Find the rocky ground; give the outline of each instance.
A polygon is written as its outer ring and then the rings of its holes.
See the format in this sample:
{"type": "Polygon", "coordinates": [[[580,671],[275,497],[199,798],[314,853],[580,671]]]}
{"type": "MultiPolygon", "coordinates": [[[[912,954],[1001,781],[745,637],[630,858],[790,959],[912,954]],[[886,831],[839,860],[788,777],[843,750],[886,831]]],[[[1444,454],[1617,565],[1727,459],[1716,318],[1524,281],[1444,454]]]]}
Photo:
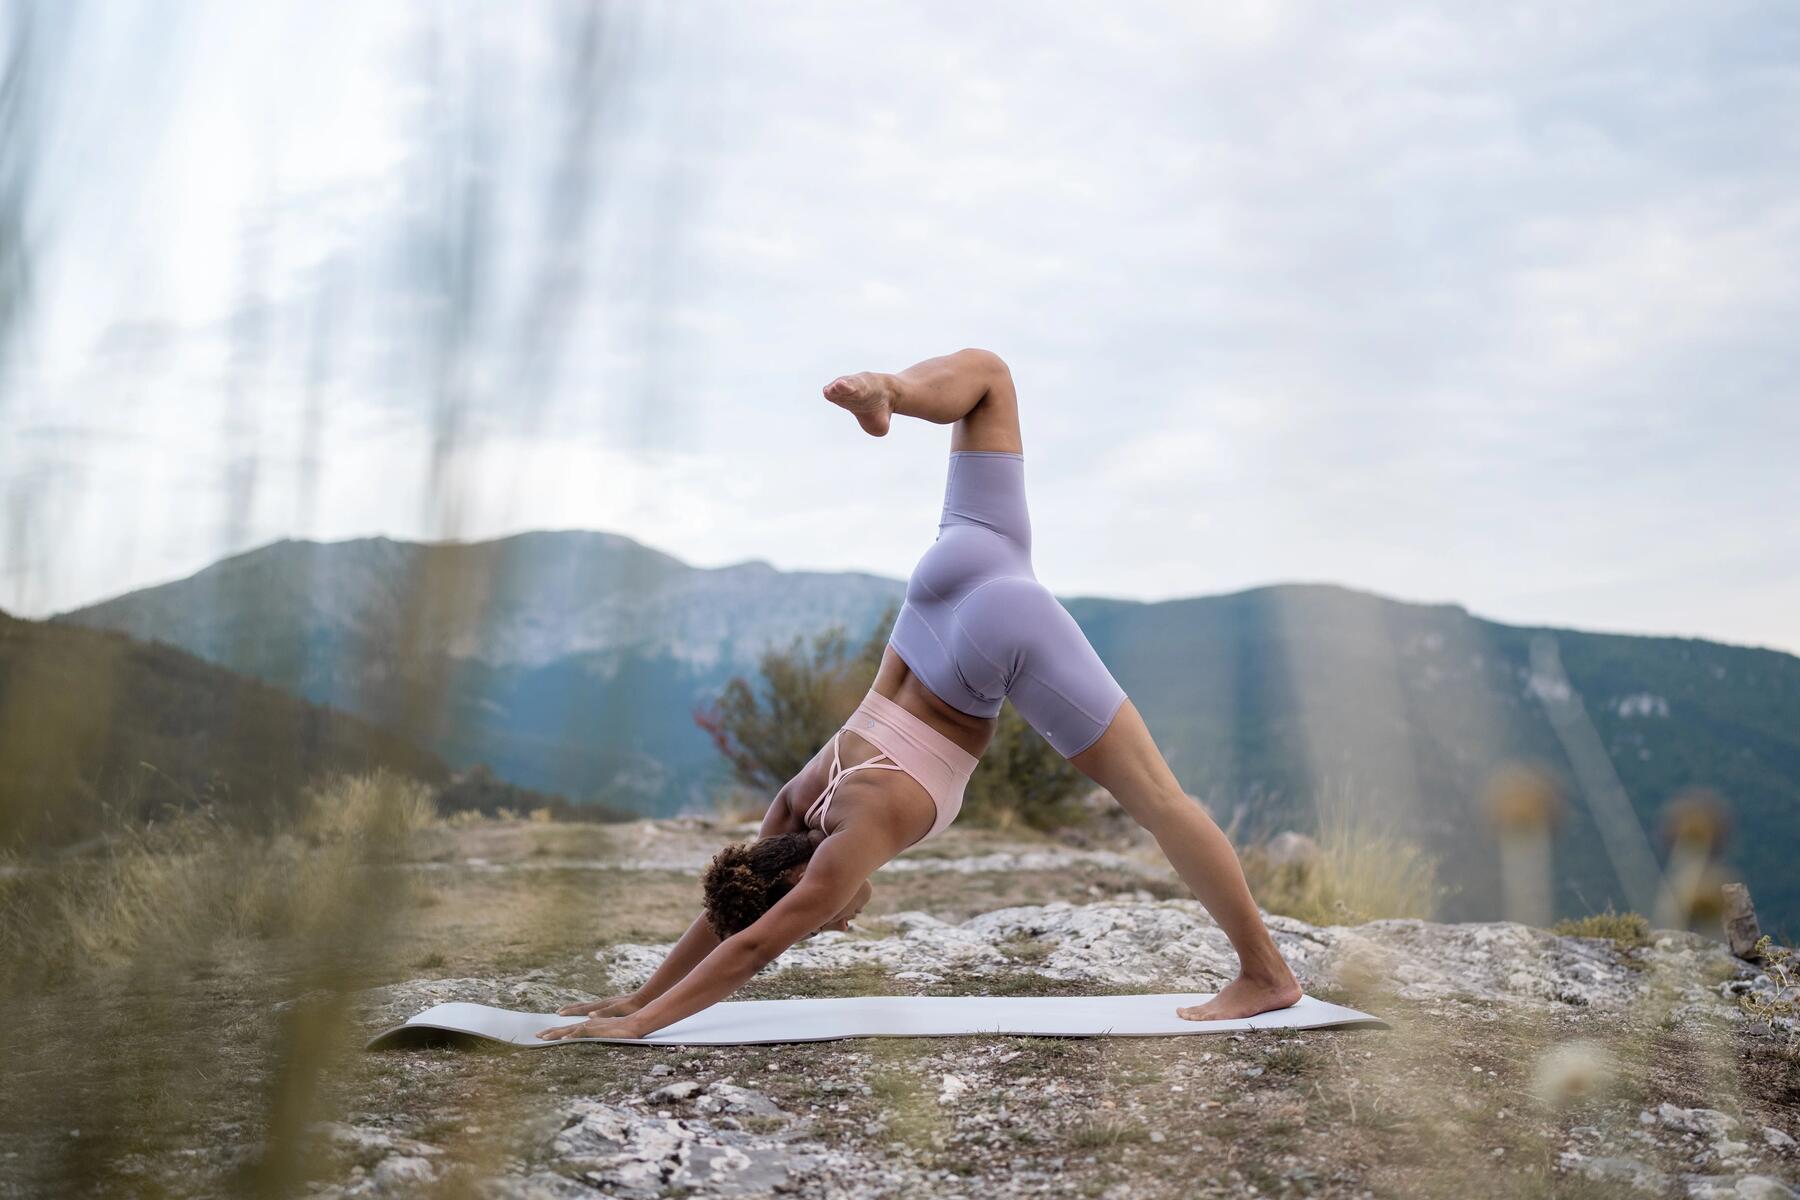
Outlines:
{"type": "MultiPolygon", "coordinates": [[[[1790,1029],[1769,1029],[1743,1016],[1736,997],[1774,984],[1699,935],[1665,933],[1636,948],[1506,924],[1442,925],[1406,920],[1326,928],[1274,916],[1275,935],[1311,993],[1380,1014],[1392,1029],[1156,1039],[961,1038],[721,1048],[577,1045],[537,1051],[431,1049],[346,1055],[322,1083],[325,1119],[312,1123],[306,1189],[313,1195],[976,1197],[1406,1196],[1426,1195],[1791,1197],[1800,1177],[1800,1061],[1790,1029]]],[[[751,985],[748,995],[1053,994],[1215,989],[1234,962],[1218,929],[1139,845],[1079,848],[957,831],[881,873],[869,918],[850,934],[824,934],[793,950],[751,985]]],[[[695,871],[731,830],[699,822],[646,822],[608,829],[494,824],[430,832],[418,861],[398,866],[423,882],[407,967],[359,995],[345,1044],[445,999],[541,1010],[640,981],[693,912],[695,871]]],[[[232,1194],[230,1164],[256,1152],[221,1078],[218,1107],[168,1144],[144,1148],[122,1177],[169,1194],[232,1194]]]]}

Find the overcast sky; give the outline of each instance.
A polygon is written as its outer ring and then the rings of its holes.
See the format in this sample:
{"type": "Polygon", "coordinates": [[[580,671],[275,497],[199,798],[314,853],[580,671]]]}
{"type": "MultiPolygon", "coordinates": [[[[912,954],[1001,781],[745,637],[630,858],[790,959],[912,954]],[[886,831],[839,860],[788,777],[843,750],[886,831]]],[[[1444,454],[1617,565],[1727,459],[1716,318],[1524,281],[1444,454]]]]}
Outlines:
{"type": "Polygon", "coordinates": [[[1038,575],[1059,594],[1164,599],[1291,580],[1331,581],[1407,599],[1456,601],[1497,620],[1709,637],[1800,650],[1800,11],[1790,3],[1566,5],[755,4],[507,6],[332,3],[177,5],[117,2],[39,24],[38,137],[26,152],[31,285],[0,393],[0,607],[37,616],[191,572],[224,554],[283,537],[479,537],[538,527],[617,530],[701,566],[741,561],[905,575],[934,534],[948,431],[911,423],[872,440],[817,395],[830,376],[981,344],[1008,358],[1021,391],[1038,575]]]}

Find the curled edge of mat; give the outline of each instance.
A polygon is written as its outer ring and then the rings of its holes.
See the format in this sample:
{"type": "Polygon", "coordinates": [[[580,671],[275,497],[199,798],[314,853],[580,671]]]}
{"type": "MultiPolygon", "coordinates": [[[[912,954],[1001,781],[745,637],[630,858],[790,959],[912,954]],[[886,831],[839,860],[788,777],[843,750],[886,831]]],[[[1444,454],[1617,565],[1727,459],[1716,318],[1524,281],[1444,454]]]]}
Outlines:
{"type": "MultiPolygon", "coordinates": [[[[1009,1036],[1070,1037],[1150,1037],[1218,1035],[1267,1029],[1319,1030],[1361,1028],[1390,1030],[1390,1023],[1369,1014],[1304,995],[1293,1007],[1238,1020],[1194,1022],[1158,1029],[1094,1028],[1092,1021],[1084,1028],[1045,1026],[1028,1029],[993,1027],[897,1032],[839,1031],[821,1033],[734,1037],[680,1032],[694,1017],[643,1039],[586,1037],[549,1040],[517,1040],[473,1026],[498,1018],[515,1022],[524,1017],[537,1029],[576,1020],[551,1014],[527,1014],[464,1002],[439,1003],[373,1036],[364,1047],[367,1051],[453,1046],[468,1048],[492,1046],[528,1050],[582,1043],[665,1046],[791,1044],[874,1038],[1009,1036]]],[[[1206,1002],[1212,993],[1076,997],[863,997],[725,1002],[708,1011],[716,1015],[733,1007],[906,999],[913,1001],[1002,1000],[1010,1006],[1042,1001],[1057,1005],[1075,1000],[1131,1001],[1136,1006],[1154,1002],[1169,1009],[1206,1002]]]]}

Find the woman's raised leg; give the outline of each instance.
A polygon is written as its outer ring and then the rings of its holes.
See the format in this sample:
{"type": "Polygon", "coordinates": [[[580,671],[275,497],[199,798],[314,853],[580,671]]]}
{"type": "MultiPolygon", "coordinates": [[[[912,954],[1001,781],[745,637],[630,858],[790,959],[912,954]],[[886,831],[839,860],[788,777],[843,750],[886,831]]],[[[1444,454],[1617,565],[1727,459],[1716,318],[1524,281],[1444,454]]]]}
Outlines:
{"type": "Polygon", "coordinates": [[[1238,859],[1228,839],[1206,812],[1183,793],[1134,705],[1127,699],[1105,731],[1093,744],[1070,759],[1071,764],[1110,793],[1154,838],[1176,871],[1222,928],[1240,959],[1240,976],[1205,1004],[1179,1010],[1181,1017],[1197,1020],[1234,1019],[1288,1006],[1299,1000],[1302,990],[1274,943],[1249,890],[1238,859]]]}
{"type": "Polygon", "coordinates": [[[825,398],[852,413],[865,431],[875,436],[885,436],[894,413],[942,424],[954,423],[951,450],[979,450],[1023,453],[1016,394],[1008,366],[999,356],[987,350],[967,349],[930,359],[893,374],[863,372],[837,377],[823,388],[825,398]]]}

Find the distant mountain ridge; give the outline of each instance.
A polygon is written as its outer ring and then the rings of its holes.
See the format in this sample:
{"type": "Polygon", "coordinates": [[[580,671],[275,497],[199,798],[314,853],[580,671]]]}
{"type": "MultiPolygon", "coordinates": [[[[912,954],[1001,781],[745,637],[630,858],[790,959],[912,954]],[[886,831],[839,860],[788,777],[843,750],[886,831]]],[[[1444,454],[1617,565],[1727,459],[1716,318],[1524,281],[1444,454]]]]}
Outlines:
{"type": "Polygon", "coordinates": [[[0,848],[11,849],[71,842],[158,815],[166,808],[212,803],[232,820],[273,826],[293,813],[303,786],[320,775],[388,769],[433,785],[446,784],[451,774],[438,757],[349,713],[307,703],[281,688],[250,679],[173,647],[137,641],[114,632],[16,619],[0,612],[0,848]]]}
{"type": "MultiPolygon", "coordinates": [[[[1458,606],[1407,604],[1327,585],[1281,585],[1228,595],[1151,603],[1085,598],[1065,601],[1148,720],[1183,785],[1247,830],[1309,824],[1320,812],[1354,808],[1417,835],[1439,852],[1460,892],[1452,913],[1493,916],[1498,894],[1494,851],[1476,802],[1497,767],[1526,760],[1562,777],[1572,802],[1558,841],[1559,908],[1570,911],[1629,902],[1593,824],[1591,804],[1552,714],[1591,726],[1643,827],[1654,832],[1662,806],[1683,788],[1709,786],[1728,800],[1737,823],[1731,856],[1765,910],[1800,924],[1800,882],[1787,865],[1800,849],[1800,658],[1702,641],[1513,627],[1474,617],[1458,606]]],[[[401,730],[459,765],[484,759],[513,782],[663,813],[706,804],[723,773],[690,714],[733,674],[752,674],[763,650],[835,625],[861,638],[902,594],[902,581],[855,573],[784,572],[758,562],[703,570],[612,533],[532,533],[485,543],[420,545],[372,538],[339,543],[282,542],[227,559],[185,580],[142,590],[56,618],[162,640],[401,730]]]]}
{"type": "Polygon", "coordinates": [[[872,620],[900,593],[898,581],[861,573],[782,572],[759,559],[716,568],[696,568],[620,535],[595,532],[532,532],[484,542],[419,544],[374,537],[333,543],[286,540],[222,560],[181,581],[147,588],[63,614],[66,619],[175,643],[216,659],[252,657],[261,673],[278,673],[294,651],[363,638],[373,629],[426,641],[420,649],[495,666],[538,667],[572,655],[631,649],[667,657],[696,669],[752,667],[763,647],[850,617],[872,620]],[[464,589],[451,609],[419,611],[420,587],[464,589]]]}

